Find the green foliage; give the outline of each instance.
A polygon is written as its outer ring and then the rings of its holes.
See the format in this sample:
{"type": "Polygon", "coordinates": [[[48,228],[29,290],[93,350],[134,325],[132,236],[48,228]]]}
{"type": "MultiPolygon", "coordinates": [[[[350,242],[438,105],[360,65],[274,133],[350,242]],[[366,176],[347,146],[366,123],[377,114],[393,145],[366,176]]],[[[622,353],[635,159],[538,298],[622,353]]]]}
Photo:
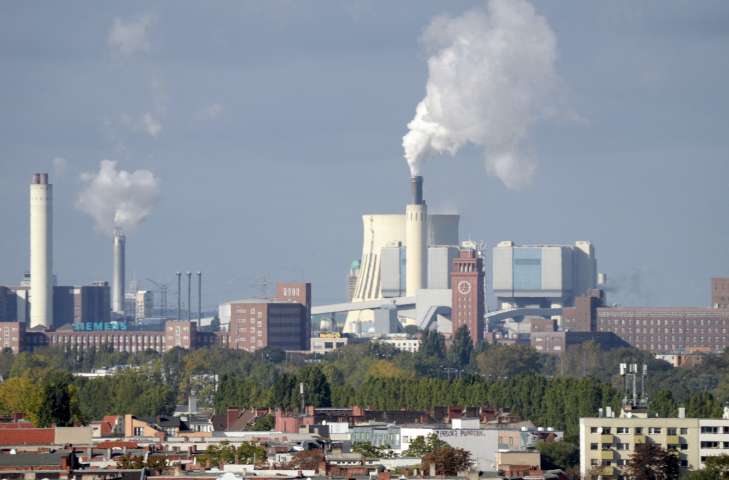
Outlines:
{"type": "Polygon", "coordinates": [[[396,458],[397,454],[392,449],[390,445],[386,444],[377,446],[368,441],[356,441],[351,444],[351,450],[360,454],[368,458],[396,458]]]}
{"type": "Polygon", "coordinates": [[[445,337],[441,334],[434,330],[424,330],[422,333],[421,340],[417,355],[422,358],[436,358],[441,360],[445,359],[447,351],[446,352],[445,337]]]}
{"type": "Polygon", "coordinates": [[[306,404],[318,407],[331,407],[331,389],[326,377],[318,364],[304,366],[300,372],[297,383],[304,383],[307,385],[306,390],[306,404]]]}
{"type": "Polygon", "coordinates": [[[557,469],[567,470],[569,468],[575,468],[579,466],[580,456],[580,451],[577,445],[565,441],[557,442],[540,442],[536,443],[536,449],[540,451],[541,457],[541,467],[546,470],[557,469]]]}
{"type": "Polygon", "coordinates": [[[145,461],[143,456],[132,456],[131,454],[127,454],[117,461],[117,468],[122,469],[137,469],[148,468],[158,470],[162,469],[168,466],[167,459],[163,456],[155,455],[149,456],[147,460],[145,461]]]}
{"type": "Polygon", "coordinates": [[[199,463],[205,464],[209,459],[211,466],[217,466],[220,462],[233,463],[237,455],[239,458],[239,462],[245,464],[253,463],[255,458],[256,461],[266,461],[266,450],[257,443],[253,441],[243,442],[237,450],[228,440],[224,440],[216,444],[210,444],[204,454],[196,457],[199,463]]]}
{"type": "Polygon", "coordinates": [[[272,431],[275,426],[275,419],[272,415],[268,415],[262,418],[261,418],[254,422],[246,425],[245,431],[272,431]]]}
{"type": "Polygon", "coordinates": [[[0,375],[5,379],[9,378],[11,369],[13,364],[15,360],[15,356],[12,351],[9,347],[5,347],[0,354],[0,375]]]}
{"type": "Polygon", "coordinates": [[[437,434],[431,433],[427,437],[418,436],[410,442],[408,449],[402,453],[402,457],[416,457],[421,458],[433,451],[449,446],[448,443],[439,439],[437,434]]]}
{"type": "Polygon", "coordinates": [[[649,417],[657,416],[662,418],[673,417],[677,417],[678,413],[678,405],[673,398],[672,391],[664,389],[654,395],[649,404],[649,417]]]}
{"type": "Polygon", "coordinates": [[[470,362],[471,353],[473,349],[473,344],[468,327],[463,325],[456,330],[448,352],[448,358],[456,368],[462,369],[468,366],[470,362]]]}
{"type": "Polygon", "coordinates": [[[37,419],[36,424],[36,428],[46,428],[50,427],[54,424],[59,427],[73,426],[71,411],[71,396],[68,383],[50,383],[43,388],[42,393],[42,401],[37,412],[34,416],[37,419]]]}
{"type": "Polygon", "coordinates": [[[708,456],[706,459],[705,466],[703,470],[693,472],[684,479],[689,480],[729,480],[729,455],[725,454],[714,456],[708,456]]]}
{"type": "Polygon", "coordinates": [[[404,327],[403,332],[409,335],[414,335],[418,333],[420,333],[420,329],[415,325],[408,325],[404,327]]]}
{"type": "Polygon", "coordinates": [[[689,418],[714,418],[722,416],[723,410],[721,403],[717,402],[712,394],[708,392],[699,392],[691,397],[684,405],[686,408],[686,416],[689,418]]]}

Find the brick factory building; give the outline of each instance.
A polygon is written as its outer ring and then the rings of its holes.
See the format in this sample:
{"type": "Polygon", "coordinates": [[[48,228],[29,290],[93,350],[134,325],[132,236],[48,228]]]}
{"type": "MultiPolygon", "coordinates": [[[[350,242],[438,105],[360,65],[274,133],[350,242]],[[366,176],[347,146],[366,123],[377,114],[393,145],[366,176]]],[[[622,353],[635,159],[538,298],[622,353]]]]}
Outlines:
{"type": "Polygon", "coordinates": [[[253,351],[269,346],[275,346],[284,350],[309,350],[311,331],[311,284],[305,283],[277,284],[277,298],[270,300],[253,299],[224,304],[235,314],[231,317],[230,332],[197,332],[197,322],[185,321],[170,321],[164,323],[162,329],[155,331],[134,329],[126,330],[126,324],[117,322],[74,322],[56,328],[39,326],[28,330],[26,322],[1,322],[0,329],[8,346],[16,354],[25,351],[32,351],[39,347],[56,346],[76,347],[85,351],[94,346],[110,345],[114,351],[125,351],[133,354],[149,349],[163,353],[177,346],[190,350],[219,346],[253,351]]]}
{"type": "Polygon", "coordinates": [[[729,308],[729,278],[711,278],[711,306],[714,308],[719,308],[724,309],[729,308]]]}

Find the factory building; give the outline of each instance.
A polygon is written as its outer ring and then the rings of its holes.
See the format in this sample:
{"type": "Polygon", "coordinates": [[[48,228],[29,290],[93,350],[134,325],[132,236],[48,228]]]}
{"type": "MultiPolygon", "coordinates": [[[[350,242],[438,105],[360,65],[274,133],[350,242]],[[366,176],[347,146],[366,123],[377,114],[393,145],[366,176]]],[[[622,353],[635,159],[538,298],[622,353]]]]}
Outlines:
{"type": "Polygon", "coordinates": [[[228,343],[230,347],[252,352],[272,345],[283,350],[310,350],[311,334],[311,283],[277,283],[277,297],[273,299],[249,299],[219,304],[219,316],[222,324],[230,323],[228,343]]]}
{"type": "Polygon", "coordinates": [[[110,322],[110,290],[108,282],[92,282],[92,286],[58,286],[53,288],[53,325],[56,329],[67,324],[91,322],[110,322]]]}
{"type": "Polygon", "coordinates": [[[154,293],[151,291],[137,291],[135,295],[136,297],[135,318],[135,322],[143,318],[152,318],[154,314],[154,293]]]}
{"type": "MultiPolygon", "coordinates": [[[[363,215],[363,221],[364,231],[363,250],[360,271],[352,302],[374,300],[383,298],[381,268],[381,257],[383,248],[407,248],[406,229],[406,215],[398,215],[363,215]]],[[[426,229],[426,247],[439,246],[459,246],[458,234],[459,215],[434,215],[427,215],[426,229]]],[[[447,283],[449,268],[443,272],[447,283]]]]}
{"type": "MultiPolygon", "coordinates": [[[[395,244],[391,244],[381,250],[381,292],[383,298],[393,298],[406,296],[407,274],[407,248],[398,242],[395,244]]],[[[431,289],[451,289],[450,271],[453,260],[459,257],[459,248],[455,246],[429,246],[426,251],[426,267],[425,271],[426,283],[422,288],[431,289]]]]}
{"type": "Polygon", "coordinates": [[[540,245],[518,246],[512,241],[499,242],[493,253],[493,288],[498,310],[514,308],[534,307],[543,308],[558,308],[574,306],[574,298],[588,294],[588,290],[597,288],[597,267],[594,247],[590,242],[580,241],[573,245],[540,245]]]}
{"type": "Polygon", "coordinates": [[[714,309],[718,308],[724,309],[729,308],[729,278],[711,278],[711,305],[714,309]]]}

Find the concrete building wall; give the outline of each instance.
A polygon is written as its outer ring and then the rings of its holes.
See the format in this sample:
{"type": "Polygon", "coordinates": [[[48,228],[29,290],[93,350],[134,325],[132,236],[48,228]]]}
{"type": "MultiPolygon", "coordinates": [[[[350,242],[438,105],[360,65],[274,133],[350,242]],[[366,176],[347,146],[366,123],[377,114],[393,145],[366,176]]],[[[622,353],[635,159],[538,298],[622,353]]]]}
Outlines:
{"type": "Polygon", "coordinates": [[[91,445],[93,437],[93,427],[55,427],[55,445],[62,445],[67,444],[74,445],[91,445]]]}
{"type": "Polygon", "coordinates": [[[391,298],[405,296],[406,288],[406,247],[396,246],[394,247],[386,247],[381,250],[381,291],[383,298],[391,298]]]}
{"type": "Polygon", "coordinates": [[[580,418],[580,469],[583,474],[595,465],[602,465],[606,468],[605,475],[624,475],[623,469],[638,444],[648,441],[678,452],[681,476],[699,468],[699,419],[663,418],[592,418],[580,418]]]}
{"type": "Polygon", "coordinates": [[[457,246],[432,246],[428,248],[427,289],[451,289],[451,278],[450,273],[453,260],[459,257],[459,250],[457,246]]]}

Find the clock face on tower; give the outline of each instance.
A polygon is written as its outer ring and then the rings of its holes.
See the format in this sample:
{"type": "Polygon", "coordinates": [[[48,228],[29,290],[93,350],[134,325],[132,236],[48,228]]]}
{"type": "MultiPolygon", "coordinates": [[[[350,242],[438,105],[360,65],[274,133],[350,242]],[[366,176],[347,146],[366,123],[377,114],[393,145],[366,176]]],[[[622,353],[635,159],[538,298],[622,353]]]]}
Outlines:
{"type": "Polygon", "coordinates": [[[471,290],[471,285],[469,282],[464,280],[465,281],[461,281],[458,285],[458,291],[462,294],[464,295],[468,294],[471,290]]]}

